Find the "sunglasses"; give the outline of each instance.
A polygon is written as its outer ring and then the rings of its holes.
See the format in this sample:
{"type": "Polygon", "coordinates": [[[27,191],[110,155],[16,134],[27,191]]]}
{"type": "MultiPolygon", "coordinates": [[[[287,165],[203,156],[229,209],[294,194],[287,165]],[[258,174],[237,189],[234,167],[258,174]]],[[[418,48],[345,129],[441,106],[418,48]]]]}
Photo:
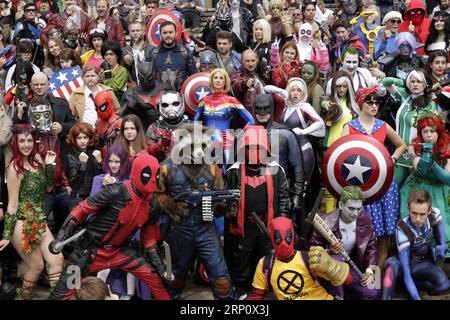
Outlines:
{"type": "Polygon", "coordinates": [[[298,13],[294,13],[294,14],[291,15],[293,16],[300,16],[302,15],[298,13]]]}
{"type": "Polygon", "coordinates": [[[380,101],[375,101],[372,100],[368,101],[363,101],[366,103],[370,106],[376,105],[380,105],[380,101]]]}
{"type": "Polygon", "coordinates": [[[400,24],[401,22],[401,20],[399,19],[394,19],[389,21],[393,24],[400,24]]]}
{"type": "Polygon", "coordinates": [[[92,35],[95,33],[105,34],[105,31],[104,30],[99,28],[95,28],[95,29],[90,30],[89,34],[92,35]]]}
{"type": "Polygon", "coordinates": [[[36,10],[37,9],[27,8],[29,9],[25,9],[24,12],[35,12],[36,10]]]}

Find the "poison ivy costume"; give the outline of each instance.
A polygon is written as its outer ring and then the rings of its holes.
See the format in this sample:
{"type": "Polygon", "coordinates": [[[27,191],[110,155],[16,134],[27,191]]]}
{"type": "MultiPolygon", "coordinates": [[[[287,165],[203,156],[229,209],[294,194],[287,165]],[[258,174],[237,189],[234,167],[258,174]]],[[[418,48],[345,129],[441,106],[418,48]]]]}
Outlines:
{"type": "Polygon", "coordinates": [[[23,178],[20,185],[19,196],[18,210],[16,214],[5,213],[5,226],[3,235],[3,239],[7,240],[11,240],[17,220],[24,221],[22,232],[23,236],[23,240],[21,244],[22,249],[25,254],[31,253],[40,243],[41,238],[47,227],[44,209],[44,201],[47,188],[53,185],[53,166],[46,164],[45,169],[41,168],[36,172],[28,170],[24,170],[23,174],[23,178]]]}

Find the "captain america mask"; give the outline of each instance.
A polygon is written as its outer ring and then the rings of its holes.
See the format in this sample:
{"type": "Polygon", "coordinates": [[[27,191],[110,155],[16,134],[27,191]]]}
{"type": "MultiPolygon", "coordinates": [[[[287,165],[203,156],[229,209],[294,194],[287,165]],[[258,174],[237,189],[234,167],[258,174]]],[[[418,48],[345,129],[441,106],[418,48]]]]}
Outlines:
{"type": "Polygon", "coordinates": [[[292,222],[289,218],[283,217],[278,217],[272,220],[272,227],[270,233],[272,243],[275,253],[276,258],[282,260],[286,260],[293,256],[294,252],[294,238],[295,234],[292,222]]]}

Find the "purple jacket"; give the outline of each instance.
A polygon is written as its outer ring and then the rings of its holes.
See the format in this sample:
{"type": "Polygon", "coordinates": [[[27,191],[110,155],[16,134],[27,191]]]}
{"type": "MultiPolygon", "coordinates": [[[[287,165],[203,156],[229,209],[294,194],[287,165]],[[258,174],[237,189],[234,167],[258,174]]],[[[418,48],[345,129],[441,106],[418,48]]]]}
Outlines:
{"type": "MultiPolygon", "coordinates": [[[[356,220],[356,257],[358,260],[354,262],[361,267],[363,271],[371,265],[377,265],[377,240],[372,222],[370,216],[365,212],[363,210],[356,220]]],[[[338,239],[343,239],[339,229],[339,209],[328,214],[320,216],[338,239]]],[[[329,244],[320,234],[316,229],[314,231],[310,240],[310,245],[319,245],[327,248],[329,244]]]]}

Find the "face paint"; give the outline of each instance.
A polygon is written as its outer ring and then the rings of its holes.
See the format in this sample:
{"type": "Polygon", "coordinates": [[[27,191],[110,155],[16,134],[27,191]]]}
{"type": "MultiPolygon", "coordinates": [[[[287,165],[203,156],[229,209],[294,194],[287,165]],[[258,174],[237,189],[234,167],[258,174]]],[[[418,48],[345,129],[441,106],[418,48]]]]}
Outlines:
{"type": "Polygon", "coordinates": [[[316,70],[315,70],[314,66],[313,66],[309,64],[305,64],[302,68],[301,73],[301,75],[303,79],[308,84],[312,82],[315,76],[315,74],[316,70]]]}
{"type": "Polygon", "coordinates": [[[354,74],[358,66],[359,60],[359,58],[357,54],[349,54],[347,53],[344,58],[343,65],[343,69],[347,71],[352,75],[354,74]]]}
{"type": "Polygon", "coordinates": [[[339,202],[339,207],[341,211],[341,219],[346,223],[350,223],[356,220],[361,211],[363,204],[362,200],[347,200],[345,204],[341,202],[339,202]]]}

